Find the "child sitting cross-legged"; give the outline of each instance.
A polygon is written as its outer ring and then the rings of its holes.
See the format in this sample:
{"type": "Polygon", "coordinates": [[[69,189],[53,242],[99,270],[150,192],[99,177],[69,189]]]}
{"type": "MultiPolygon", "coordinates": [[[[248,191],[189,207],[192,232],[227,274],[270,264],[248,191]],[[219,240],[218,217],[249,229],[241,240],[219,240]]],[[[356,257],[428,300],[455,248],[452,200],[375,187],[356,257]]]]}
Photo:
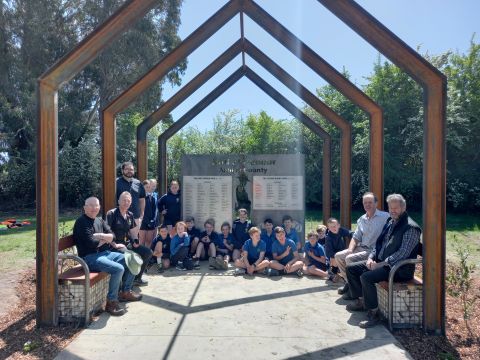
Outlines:
{"type": "Polygon", "coordinates": [[[150,267],[148,269],[149,273],[154,264],[156,264],[156,268],[158,273],[162,273],[166,269],[170,268],[170,247],[171,239],[166,226],[162,226],[159,230],[159,235],[153,240],[151,248],[153,254],[150,267]]]}

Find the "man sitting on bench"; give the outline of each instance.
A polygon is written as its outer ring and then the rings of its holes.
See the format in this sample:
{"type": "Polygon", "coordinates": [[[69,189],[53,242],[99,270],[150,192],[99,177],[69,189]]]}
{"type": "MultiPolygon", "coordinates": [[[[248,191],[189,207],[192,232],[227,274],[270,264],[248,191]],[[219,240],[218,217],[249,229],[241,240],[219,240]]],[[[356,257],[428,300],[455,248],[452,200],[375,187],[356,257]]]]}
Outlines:
{"type": "Polygon", "coordinates": [[[95,197],[91,197],[85,200],[84,211],[84,215],[77,219],[74,226],[73,233],[74,241],[78,251],[78,255],[83,258],[91,271],[100,272],[105,272],[111,274],[107,298],[106,311],[115,316],[119,316],[125,314],[125,309],[120,307],[118,301],[136,301],[141,300],[141,295],[131,291],[132,287],[134,276],[129,270],[126,265],[123,253],[115,252],[110,251],[112,241],[114,240],[114,236],[108,224],[101,218],[97,217],[100,210],[99,200],[95,197]],[[122,290],[119,294],[120,284],[122,281],[122,290]]]}
{"type": "MultiPolygon", "coordinates": [[[[347,275],[351,297],[357,301],[346,306],[347,310],[354,311],[368,310],[366,321],[362,321],[358,326],[365,328],[375,326],[379,321],[377,293],[375,283],[388,280],[391,267],[401,260],[416,258],[421,231],[420,227],[409,217],[406,211],[406,202],[401,194],[391,194],[387,198],[390,217],[384,227],[374,247],[366,261],[357,262],[347,265],[347,275]]],[[[413,279],[415,264],[408,264],[399,269],[396,273],[394,281],[405,281],[413,279]]]]}

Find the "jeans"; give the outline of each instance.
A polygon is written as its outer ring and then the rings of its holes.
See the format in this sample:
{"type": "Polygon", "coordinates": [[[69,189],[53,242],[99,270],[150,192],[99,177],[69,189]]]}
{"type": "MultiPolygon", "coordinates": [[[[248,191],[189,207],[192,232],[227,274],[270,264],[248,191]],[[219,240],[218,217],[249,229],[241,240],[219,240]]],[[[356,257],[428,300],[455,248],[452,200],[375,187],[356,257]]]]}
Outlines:
{"type": "Polygon", "coordinates": [[[134,276],[128,269],[126,266],[124,256],[122,253],[107,251],[89,254],[83,258],[92,272],[105,272],[111,275],[108,289],[107,300],[114,301],[118,301],[118,293],[123,279],[122,291],[130,291],[132,287],[134,276]]]}

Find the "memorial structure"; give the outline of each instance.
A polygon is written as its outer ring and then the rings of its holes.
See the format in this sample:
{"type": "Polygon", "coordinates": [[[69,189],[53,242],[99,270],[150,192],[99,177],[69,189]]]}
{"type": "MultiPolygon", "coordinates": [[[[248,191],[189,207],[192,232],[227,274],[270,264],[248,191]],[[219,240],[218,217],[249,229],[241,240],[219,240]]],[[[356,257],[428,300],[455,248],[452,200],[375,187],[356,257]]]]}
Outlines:
{"type": "Polygon", "coordinates": [[[300,240],[304,238],[305,228],[305,197],[304,158],[303,154],[255,155],[241,155],[229,154],[227,155],[183,155],[182,160],[182,178],[183,188],[182,192],[183,218],[187,216],[194,216],[199,226],[208,218],[214,218],[218,230],[222,222],[227,221],[232,224],[238,209],[243,208],[247,209],[254,224],[261,228],[265,219],[271,218],[276,225],[281,225],[283,215],[290,215],[300,240]]]}

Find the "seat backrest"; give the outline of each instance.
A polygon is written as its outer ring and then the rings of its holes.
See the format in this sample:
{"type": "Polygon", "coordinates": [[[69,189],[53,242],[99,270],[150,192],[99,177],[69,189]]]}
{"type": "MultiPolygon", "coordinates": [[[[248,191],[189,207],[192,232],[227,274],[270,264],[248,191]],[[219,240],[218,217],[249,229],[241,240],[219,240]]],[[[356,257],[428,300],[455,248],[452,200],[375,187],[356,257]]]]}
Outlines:
{"type": "Polygon", "coordinates": [[[75,246],[73,235],[69,235],[59,239],[58,250],[58,251],[62,251],[64,250],[72,247],[75,246]]]}

